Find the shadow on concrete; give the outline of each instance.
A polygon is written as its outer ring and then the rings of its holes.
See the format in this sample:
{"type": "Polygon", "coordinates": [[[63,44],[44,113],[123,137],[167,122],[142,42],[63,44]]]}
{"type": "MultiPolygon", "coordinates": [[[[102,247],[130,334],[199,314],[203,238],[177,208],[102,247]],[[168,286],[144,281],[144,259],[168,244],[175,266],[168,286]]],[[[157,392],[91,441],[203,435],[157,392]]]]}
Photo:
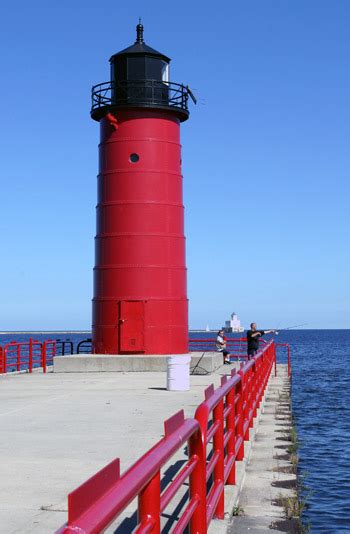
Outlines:
{"type": "Polygon", "coordinates": [[[297,482],[295,478],[291,479],[274,481],[271,484],[271,486],[278,488],[291,489],[295,489],[297,485],[297,482]]]}
{"type": "Polygon", "coordinates": [[[273,468],[273,472],[284,473],[290,474],[294,474],[294,469],[292,465],[287,465],[285,466],[278,466],[273,468]]]}
{"type": "MultiPolygon", "coordinates": [[[[166,524],[162,528],[162,534],[168,534],[173,528],[179,517],[181,511],[189,500],[188,490],[187,490],[173,509],[172,509],[170,514],[162,513],[162,518],[166,520],[166,524]]],[[[187,460],[178,460],[165,471],[161,480],[161,492],[163,492],[168,485],[175,477],[187,460]]],[[[134,531],[137,525],[137,510],[129,517],[124,519],[120,525],[114,530],[114,534],[129,534],[134,531]]],[[[159,388],[148,388],[151,389],[161,389],[159,388]]]]}
{"type": "Polygon", "coordinates": [[[288,461],[290,460],[290,456],[287,452],[286,454],[282,454],[278,455],[279,454],[274,455],[273,459],[275,459],[281,461],[288,461]]]}
{"type": "Polygon", "coordinates": [[[270,529],[273,530],[277,530],[281,532],[284,532],[292,534],[298,534],[302,531],[300,531],[300,527],[298,521],[294,519],[290,520],[286,519],[284,520],[279,520],[274,522],[270,525],[270,529]]]}

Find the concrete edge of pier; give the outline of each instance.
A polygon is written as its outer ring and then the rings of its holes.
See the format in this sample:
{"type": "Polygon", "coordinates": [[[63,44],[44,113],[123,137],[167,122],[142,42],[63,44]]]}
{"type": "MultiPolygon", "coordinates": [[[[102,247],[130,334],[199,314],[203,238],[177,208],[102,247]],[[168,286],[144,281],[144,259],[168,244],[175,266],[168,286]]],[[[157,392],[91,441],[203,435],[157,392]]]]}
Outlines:
{"type": "Polygon", "coordinates": [[[296,466],[292,464],[289,452],[291,444],[290,433],[292,422],[290,391],[290,380],[287,374],[287,367],[279,364],[277,377],[271,376],[262,407],[256,420],[250,436],[251,440],[246,446],[244,473],[231,495],[227,500],[228,521],[226,523],[226,528],[220,527],[220,522],[214,521],[211,533],[244,534],[257,534],[261,532],[295,533],[300,532],[300,523],[297,517],[287,519],[286,509],[282,503],[298,499],[297,490],[297,483],[296,466]],[[237,515],[232,516],[232,511],[235,506],[237,515]]]}
{"type": "MultiPolygon", "coordinates": [[[[167,369],[167,357],[176,355],[144,355],[140,354],[126,355],[102,355],[94,354],[92,355],[80,354],[76,355],[58,356],[54,358],[53,369],[55,373],[78,373],[101,372],[165,372],[167,369]]],[[[213,373],[223,364],[223,357],[222,353],[216,352],[191,352],[190,372],[194,374],[213,373]]]]}

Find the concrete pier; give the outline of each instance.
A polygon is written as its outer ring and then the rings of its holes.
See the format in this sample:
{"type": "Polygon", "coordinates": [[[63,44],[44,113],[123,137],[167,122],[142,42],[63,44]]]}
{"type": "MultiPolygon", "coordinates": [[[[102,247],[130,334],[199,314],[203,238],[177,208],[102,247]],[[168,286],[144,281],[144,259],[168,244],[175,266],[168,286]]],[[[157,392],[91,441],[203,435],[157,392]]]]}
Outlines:
{"type": "MultiPolygon", "coordinates": [[[[0,423],[1,427],[0,498],[0,530],[7,533],[52,533],[67,520],[67,494],[116,457],[120,457],[122,473],[163,436],[163,421],[182,408],[187,417],[193,417],[196,408],[204,399],[204,389],[211,383],[218,388],[221,374],[229,373],[232,367],[222,366],[212,374],[191,376],[191,391],[179,392],[165,391],[165,372],[129,373],[122,372],[86,373],[50,373],[46,375],[39,373],[0,377],[0,423]]],[[[246,459],[238,463],[236,487],[226,487],[226,521],[212,521],[209,533],[226,532],[242,486],[247,489],[250,483],[254,485],[255,475],[261,477],[261,467],[255,471],[254,455],[263,435],[270,442],[278,438],[277,428],[264,423],[265,414],[274,413],[278,404],[279,393],[285,386],[285,366],[279,366],[279,377],[271,377],[266,399],[265,413],[259,414],[251,435],[251,439],[256,438],[255,446],[249,443],[245,446],[246,459]],[[246,485],[242,484],[246,475],[246,485]]],[[[250,506],[255,506],[252,495],[247,494],[247,504],[242,505],[245,515],[235,519],[241,522],[250,518],[250,506]]],[[[282,479],[271,463],[266,463],[269,483],[282,479]]],[[[125,515],[120,532],[131,532],[132,511],[129,507],[130,523],[125,515]]],[[[275,506],[273,521],[283,520],[283,509],[275,506]]],[[[272,461],[277,451],[269,443],[267,453],[272,461]]],[[[270,523],[270,508],[265,510],[262,502],[261,517],[267,516],[270,523]]],[[[244,488],[241,499],[245,499],[244,488]]]]}

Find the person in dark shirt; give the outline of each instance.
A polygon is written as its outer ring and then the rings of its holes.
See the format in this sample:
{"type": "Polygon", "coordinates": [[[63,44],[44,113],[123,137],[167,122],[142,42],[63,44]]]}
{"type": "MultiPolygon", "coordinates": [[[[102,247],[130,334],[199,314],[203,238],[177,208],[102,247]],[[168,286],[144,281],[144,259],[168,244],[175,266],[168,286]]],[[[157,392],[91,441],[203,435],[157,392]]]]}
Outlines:
{"type": "Polygon", "coordinates": [[[251,329],[247,331],[247,343],[248,341],[247,349],[248,359],[249,361],[259,349],[259,340],[264,334],[273,333],[276,331],[274,330],[257,330],[257,326],[255,322],[250,324],[251,329]]]}

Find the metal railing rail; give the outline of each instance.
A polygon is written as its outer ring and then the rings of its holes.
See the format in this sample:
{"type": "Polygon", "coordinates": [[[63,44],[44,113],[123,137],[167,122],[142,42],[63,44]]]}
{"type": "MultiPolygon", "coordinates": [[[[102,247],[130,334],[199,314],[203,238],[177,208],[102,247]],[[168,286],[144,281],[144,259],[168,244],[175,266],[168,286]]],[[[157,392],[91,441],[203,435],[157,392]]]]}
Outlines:
{"type": "MultiPolygon", "coordinates": [[[[247,352],[247,340],[246,336],[241,338],[227,338],[227,349],[230,353],[231,358],[242,359],[248,359],[247,352]]],[[[216,343],[216,335],[215,338],[211,338],[201,339],[202,338],[189,339],[189,350],[192,352],[217,352],[216,343]]],[[[268,341],[261,339],[260,342],[264,346],[268,341]]]]}
{"type": "Polygon", "coordinates": [[[89,339],[82,340],[78,343],[77,348],[77,354],[91,354],[92,352],[92,340],[91,338],[87,338],[89,339]]]}
{"type": "MultiPolygon", "coordinates": [[[[290,345],[286,343],[276,343],[275,345],[276,349],[278,347],[286,347],[287,349],[287,361],[288,375],[290,378],[291,374],[291,352],[290,345]]],[[[275,372],[276,372],[277,359],[277,355],[276,354],[275,372]]]]}
{"type": "MultiPolygon", "coordinates": [[[[74,342],[71,340],[53,340],[49,339],[42,341],[38,341],[31,338],[27,341],[12,341],[7,343],[3,346],[0,345],[0,374],[16,371],[27,371],[31,374],[34,368],[42,367],[45,373],[48,366],[53,365],[53,358],[59,355],[74,354],[74,342]]],[[[87,339],[80,341],[77,345],[77,354],[84,353],[91,353],[91,339],[87,339]]]]}
{"type": "Polygon", "coordinates": [[[31,338],[28,342],[12,342],[8,343],[3,347],[2,356],[2,363],[1,367],[2,373],[6,373],[10,371],[15,371],[28,370],[31,374],[34,367],[42,367],[42,343],[31,338]]]}
{"type": "MultiPolygon", "coordinates": [[[[203,339],[199,338],[189,339],[189,350],[192,352],[217,352],[216,343],[216,335],[215,338],[209,338],[203,339]]],[[[247,357],[247,342],[246,338],[237,338],[233,339],[227,339],[227,350],[229,350],[232,358],[242,359],[247,357]]]]}
{"type": "Polygon", "coordinates": [[[70,494],[68,498],[68,523],[57,532],[61,534],[80,532],[86,534],[99,533],[109,526],[133,499],[138,495],[138,519],[135,534],[161,533],[161,515],[184,482],[189,478],[189,496],[184,510],[180,516],[176,526],[172,532],[181,533],[189,524],[192,532],[204,532],[201,521],[204,516],[204,489],[201,478],[204,460],[199,423],[193,419],[184,419],[184,412],[182,410],[164,422],[165,437],[160,441],[121,476],[120,471],[120,459],[116,459],[70,494]],[[161,494],[161,484],[160,469],[185,443],[188,443],[188,460],[165,490],[161,494]]]}
{"type": "Polygon", "coordinates": [[[274,361],[274,355],[273,342],[269,343],[267,347],[246,364],[242,363],[239,371],[233,370],[229,379],[224,375],[221,380],[221,387],[214,391],[213,384],[205,390],[205,400],[196,410],[195,417],[200,423],[205,451],[210,448],[207,458],[206,471],[206,481],[213,480],[207,495],[207,513],[206,518],[208,526],[213,517],[220,519],[224,519],[224,484],[235,485],[236,471],[236,462],[244,459],[244,441],[249,440],[249,429],[253,427],[253,419],[256,415],[268,381],[274,361]]]}
{"type": "Polygon", "coordinates": [[[56,355],[56,341],[54,340],[47,340],[43,342],[42,358],[42,362],[43,372],[46,373],[47,366],[49,365],[53,365],[53,359],[56,355]]]}
{"type": "Polygon", "coordinates": [[[30,338],[29,341],[21,342],[9,342],[4,347],[0,347],[0,373],[3,374],[15,371],[27,371],[31,374],[34,368],[42,368],[45,374],[47,365],[52,365],[54,356],[56,355],[56,342],[53,340],[48,340],[41,342],[30,338]]]}
{"type": "Polygon", "coordinates": [[[72,355],[74,352],[74,346],[73,341],[69,340],[66,340],[56,339],[56,355],[61,355],[63,356],[67,354],[68,355],[72,355]],[[68,345],[68,351],[66,348],[68,345]]]}
{"type": "Polygon", "coordinates": [[[165,437],[152,448],[121,476],[119,457],[105,467],[68,496],[68,521],[56,534],[67,534],[75,532],[90,534],[101,532],[116,519],[134,498],[138,496],[138,525],[133,532],[139,534],[151,533],[157,534],[161,533],[161,514],[189,477],[189,493],[185,506],[172,532],[181,534],[188,524],[191,533],[206,533],[212,518],[222,519],[224,515],[224,484],[235,484],[236,461],[244,459],[244,442],[249,439],[249,432],[264,394],[275,360],[275,345],[271,340],[248,363],[242,363],[238,372],[232,371],[231,375],[222,377],[220,387],[215,391],[213,384],[205,390],[205,401],[197,408],[194,419],[184,419],[183,410],[165,422],[165,437]],[[188,461],[162,493],[160,469],[183,445],[188,440],[188,461]]]}
{"type": "Polygon", "coordinates": [[[188,101],[190,94],[188,87],[177,83],[149,79],[147,80],[121,80],[117,82],[111,81],[101,83],[93,86],[91,91],[92,103],[91,112],[107,106],[130,105],[146,105],[168,107],[188,111],[188,101]]]}

